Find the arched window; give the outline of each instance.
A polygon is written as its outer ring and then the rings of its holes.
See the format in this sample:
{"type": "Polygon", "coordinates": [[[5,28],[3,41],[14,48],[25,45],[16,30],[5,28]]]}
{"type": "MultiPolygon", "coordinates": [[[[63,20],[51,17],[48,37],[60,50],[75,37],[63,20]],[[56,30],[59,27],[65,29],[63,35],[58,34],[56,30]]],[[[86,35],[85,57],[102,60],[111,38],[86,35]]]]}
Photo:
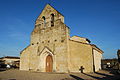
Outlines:
{"type": "Polygon", "coordinates": [[[44,15],[42,18],[44,22],[44,28],[46,24],[46,20],[44,15]]]}
{"type": "Polygon", "coordinates": [[[51,26],[54,26],[54,14],[51,14],[51,26]]]}

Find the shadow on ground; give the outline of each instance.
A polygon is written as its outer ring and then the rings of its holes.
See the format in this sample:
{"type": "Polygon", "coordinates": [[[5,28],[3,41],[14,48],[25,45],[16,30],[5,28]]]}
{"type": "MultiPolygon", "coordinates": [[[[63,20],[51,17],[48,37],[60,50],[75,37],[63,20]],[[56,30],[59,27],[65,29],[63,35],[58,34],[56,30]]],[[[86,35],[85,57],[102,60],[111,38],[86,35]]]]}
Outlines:
{"type": "Polygon", "coordinates": [[[93,78],[97,80],[120,80],[120,74],[117,73],[116,70],[108,70],[108,71],[110,74],[107,74],[107,73],[95,72],[95,73],[91,74],[90,73],[89,74],[88,73],[80,73],[83,74],[92,78],[91,79],[84,79],[77,76],[76,75],[70,74],[70,77],[74,78],[75,80],[93,80],[93,78]],[[98,76],[101,76],[101,77],[98,77],[98,76]],[[98,76],[95,75],[98,75],[98,76]],[[110,74],[111,74],[111,75],[110,74]]]}
{"type": "Polygon", "coordinates": [[[100,73],[94,73],[102,76],[104,77],[100,77],[94,76],[90,74],[83,73],[83,74],[93,78],[99,80],[114,80],[112,79],[116,77],[113,76],[100,73]]]}
{"type": "Polygon", "coordinates": [[[70,74],[71,77],[77,80],[85,80],[77,76],[70,74]]]}

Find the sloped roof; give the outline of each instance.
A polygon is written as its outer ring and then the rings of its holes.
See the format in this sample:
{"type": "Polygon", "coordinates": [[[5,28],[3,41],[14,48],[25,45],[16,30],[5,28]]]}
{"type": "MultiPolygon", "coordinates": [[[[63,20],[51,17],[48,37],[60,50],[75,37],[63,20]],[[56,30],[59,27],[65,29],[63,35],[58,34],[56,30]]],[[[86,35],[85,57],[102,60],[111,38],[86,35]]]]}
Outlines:
{"type": "MultiPolygon", "coordinates": [[[[101,53],[105,53],[103,51],[94,44],[83,43],[83,42],[78,41],[70,39],[69,40],[71,41],[83,44],[88,45],[89,45],[94,49],[100,52],[101,53]]],[[[87,39],[88,38],[83,38],[87,40],[89,41],[87,42],[91,41],[87,39]]],[[[80,36],[72,36],[74,37],[78,37],[80,36]]],[[[82,38],[84,37],[80,37],[81,38],[82,38]]]]}
{"type": "Polygon", "coordinates": [[[20,57],[10,56],[4,56],[6,57],[2,57],[1,59],[5,58],[14,59],[20,59],[20,57]]]}
{"type": "Polygon", "coordinates": [[[95,49],[101,53],[105,53],[103,51],[94,44],[92,44],[90,45],[94,48],[92,49],[95,49]]]}
{"type": "Polygon", "coordinates": [[[81,43],[81,39],[86,39],[84,40],[88,42],[88,43],[92,42],[88,39],[83,37],[75,36],[77,35],[73,36],[70,38],[71,40],[80,41],[81,43]],[[79,40],[74,39],[77,38],[79,40]]]}
{"type": "Polygon", "coordinates": [[[22,52],[28,48],[29,46],[30,48],[30,44],[19,53],[22,54],[22,52]]]}
{"type": "Polygon", "coordinates": [[[52,6],[50,4],[46,4],[44,8],[43,8],[39,16],[37,17],[36,21],[39,17],[40,15],[41,17],[41,15],[44,9],[45,11],[46,7],[48,7],[48,6],[55,10],[57,12],[61,15],[64,16],[63,14],[62,14],[52,6]]]}

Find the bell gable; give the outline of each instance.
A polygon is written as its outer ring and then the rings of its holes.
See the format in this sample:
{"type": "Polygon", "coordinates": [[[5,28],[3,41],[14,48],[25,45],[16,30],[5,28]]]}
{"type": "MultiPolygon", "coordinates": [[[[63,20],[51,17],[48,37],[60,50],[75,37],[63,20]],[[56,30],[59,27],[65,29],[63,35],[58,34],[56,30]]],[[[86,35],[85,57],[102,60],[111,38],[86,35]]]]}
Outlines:
{"type": "Polygon", "coordinates": [[[35,24],[36,26],[40,26],[43,25],[43,27],[45,23],[46,25],[44,26],[49,27],[54,26],[54,22],[57,20],[62,20],[60,21],[64,23],[64,16],[51,6],[48,4],[47,4],[41,13],[36,20],[35,24]]]}

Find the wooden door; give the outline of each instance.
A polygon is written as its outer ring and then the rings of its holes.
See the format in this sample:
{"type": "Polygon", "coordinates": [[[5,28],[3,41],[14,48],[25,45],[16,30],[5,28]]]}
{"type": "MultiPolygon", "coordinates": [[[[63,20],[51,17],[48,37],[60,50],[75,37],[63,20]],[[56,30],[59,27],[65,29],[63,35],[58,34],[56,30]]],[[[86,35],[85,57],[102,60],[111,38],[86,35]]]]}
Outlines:
{"type": "Polygon", "coordinates": [[[52,56],[50,55],[49,54],[46,58],[46,72],[52,72],[53,64],[52,56]]]}

